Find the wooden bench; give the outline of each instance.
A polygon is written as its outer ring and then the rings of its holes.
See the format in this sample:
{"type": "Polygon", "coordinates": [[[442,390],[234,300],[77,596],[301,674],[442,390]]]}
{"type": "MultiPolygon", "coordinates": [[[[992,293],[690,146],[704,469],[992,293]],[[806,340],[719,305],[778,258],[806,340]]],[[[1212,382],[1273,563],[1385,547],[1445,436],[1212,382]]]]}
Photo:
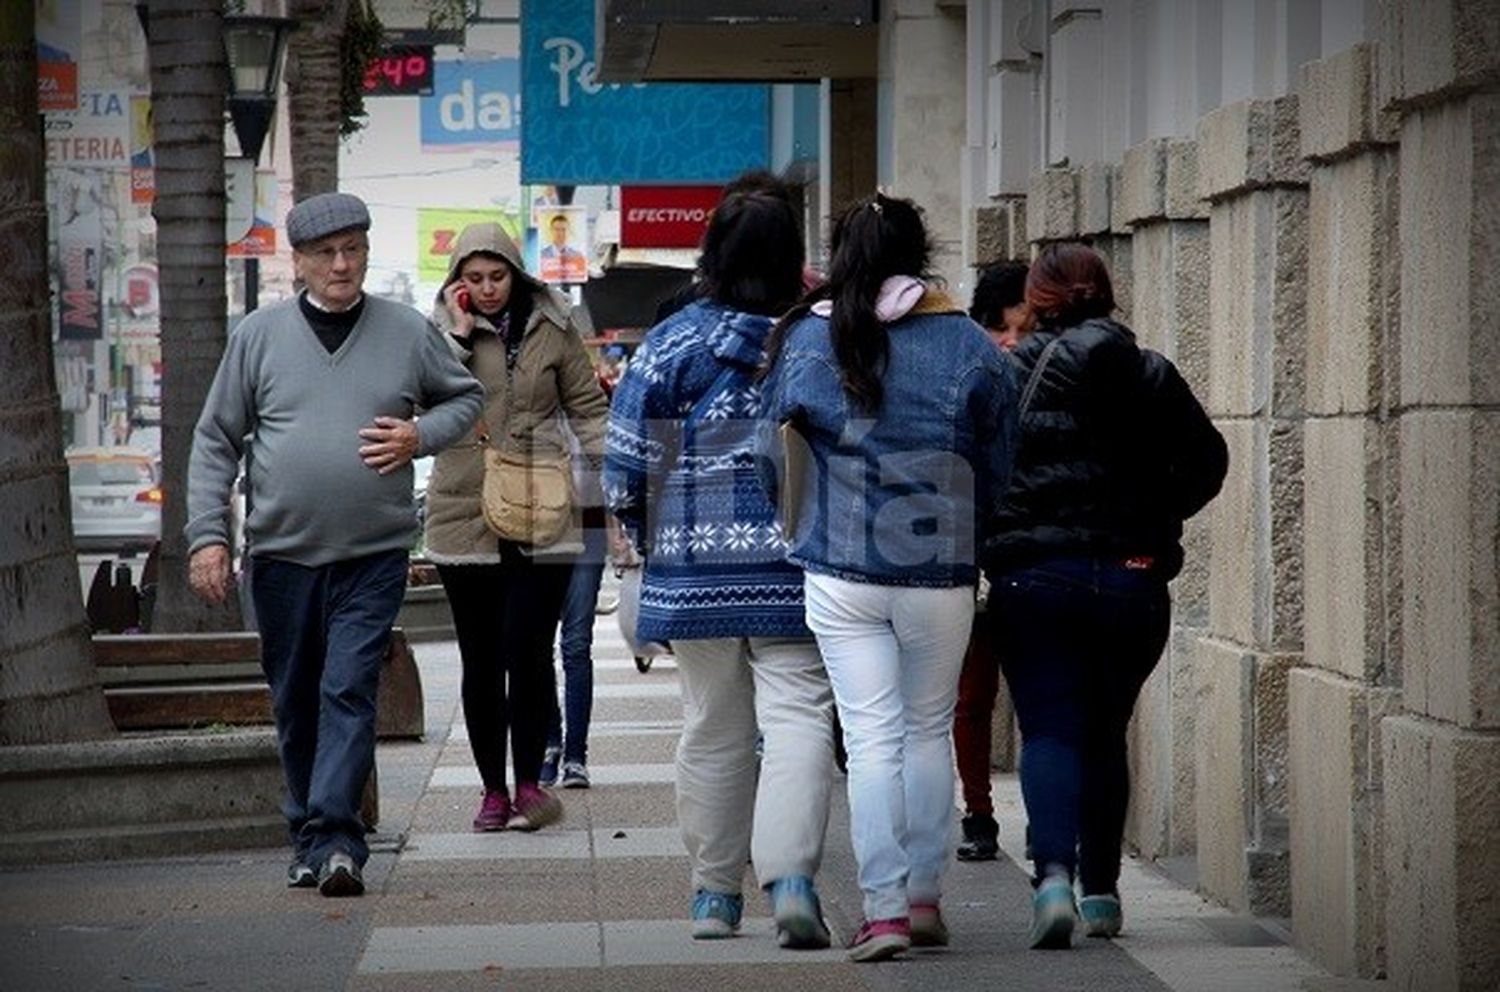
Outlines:
{"type": "MultiPolygon", "coordinates": [[[[236,725],[273,723],[270,692],[259,662],[260,640],[254,632],[183,634],[97,635],[93,638],[95,662],[113,721],[119,730],[159,730],[199,728],[216,724],[236,725]]],[[[377,737],[381,739],[419,739],[424,731],[423,694],[412,651],[402,628],[394,628],[382,667],[377,705],[377,737]]]]}

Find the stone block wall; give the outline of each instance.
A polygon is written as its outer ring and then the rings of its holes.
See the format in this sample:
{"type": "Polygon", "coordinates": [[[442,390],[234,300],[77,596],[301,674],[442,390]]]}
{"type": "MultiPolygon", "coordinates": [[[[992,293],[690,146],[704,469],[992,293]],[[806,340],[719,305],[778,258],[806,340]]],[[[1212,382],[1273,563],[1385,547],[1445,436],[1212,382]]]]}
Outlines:
{"type": "Polygon", "coordinates": [[[1401,581],[1397,551],[1401,526],[1393,385],[1399,378],[1400,299],[1397,158],[1389,116],[1378,112],[1373,98],[1380,48],[1365,43],[1302,68],[1299,81],[1301,153],[1311,174],[1306,369],[1304,585],[1306,667],[1293,673],[1290,688],[1289,750],[1293,935],[1300,949],[1341,976],[1375,977],[1384,973],[1386,952],[1383,788],[1380,729],[1382,716],[1399,709],[1401,581]]]}
{"type": "MultiPolygon", "coordinates": [[[[1128,286],[1128,301],[1122,299],[1122,312],[1142,343],[1172,359],[1201,400],[1206,394],[1209,321],[1209,234],[1205,207],[1196,196],[1196,155],[1193,141],[1153,139],[1126,149],[1122,163],[1110,171],[1112,186],[1107,232],[1096,234],[1096,243],[1111,261],[1117,283],[1128,286]]],[[[1208,614],[1207,518],[1201,514],[1185,527],[1186,565],[1172,587],[1173,611],[1172,630],[1164,656],[1143,689],[1128,740],[1133,791],[1125,838],[1145,857],[1189,854],[1196,845],[1197,760],[1202,692],[1192,660],[1208,614]]]]}
{"type": "Polygon", "coordinates": [[[1303,484],[1305,451],[1309,171],[1301,158],[1297,96],[1270,100],[1247,100],[1221,107],[1198,122],[1195,188],[1209,215],[1209,332],[1207,338],[1205,405],[1230,445],[1230,468],[1223,492],[1207,512],[1207,630],[1198,643],[1193,666],[1207,720],[1199,719],[1196,851],[1204,892],[1234,908],[1270,916],[1290,913],[1290,794],[1287,790],[1289,685],[1304,656],[1303,484]]]}
{"type": "Polygon", "coordinates": [[[1500,4],[1492,0],[1432,0],[1419,4],[1385,0],[1373,86],[1376,118],[1392,126],[1397,139],[1399,329],[1388,349],[1396,365],[1386,375],[1392,405],[1389,482],[1401,519],[1389,547],[1400,592],[1391,652],[1399,655],[1402,713],[1381,720],[1379,733],[1383,778],[1386,974],[1397,990],[1492,989],[1500,969],[1500,929],[1493,908],[1500,903],[1500,584],[1500,279],[1500,4]]]}

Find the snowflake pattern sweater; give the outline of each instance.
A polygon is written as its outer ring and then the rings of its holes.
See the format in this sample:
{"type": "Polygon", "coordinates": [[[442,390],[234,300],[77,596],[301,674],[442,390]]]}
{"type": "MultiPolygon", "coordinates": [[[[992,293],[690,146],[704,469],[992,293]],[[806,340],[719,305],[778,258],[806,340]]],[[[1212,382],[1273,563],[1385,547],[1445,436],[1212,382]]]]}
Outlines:
{"type": "Polygon", "coordinates": [[[812,637],[804,619],[802,571],[784,560],[786,546],[772,506],[758,482],[755,467],[760,389],[754,378],[773,319],[702,301],[691,304],[651,330],[619,383],[612,402],[603,479],[606,502],[645,554],[637,638],[660,641],[744,637],[812,637]]]}

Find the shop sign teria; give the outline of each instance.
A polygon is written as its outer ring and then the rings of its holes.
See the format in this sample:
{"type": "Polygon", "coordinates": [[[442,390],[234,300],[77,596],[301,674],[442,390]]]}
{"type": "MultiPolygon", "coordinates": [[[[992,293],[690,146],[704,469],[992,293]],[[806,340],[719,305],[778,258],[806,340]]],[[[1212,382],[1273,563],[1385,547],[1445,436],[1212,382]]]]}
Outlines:
{"type": "Polygon", "coordinates": [[[621,246],[636,248],[697,248],[713,210],[721,194],[721,186],[626,186],[621,189],[621,246]]]}

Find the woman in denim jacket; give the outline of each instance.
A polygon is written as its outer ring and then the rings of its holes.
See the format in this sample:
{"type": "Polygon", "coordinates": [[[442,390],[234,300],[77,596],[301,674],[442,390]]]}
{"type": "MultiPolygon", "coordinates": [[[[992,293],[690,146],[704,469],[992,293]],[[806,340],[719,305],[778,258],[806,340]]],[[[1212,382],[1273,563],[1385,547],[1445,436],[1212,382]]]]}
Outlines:
{"type": "Polygon", "coordinates": [[[825,948],[830,940],[812,880],[820,866],[833,772],[832,695],[819,651],[804,621],[801,573],[787,562],[773,507],[757,484],[754,467],[759,387],[754,380],[772,324],[801,292],[803,253],[797,215],[785,197],[764,191],[732,194],[717,206],[704,239],[699,265],[700,298],[653,328],[616,388],[607,435],[604,485],[606,504],[636,541],[645,558],[636,640],[671,642],[682,682],[684,725],[677,753],[677,807],[694,880],[693,935],[700,940],[732,936],[743,918],[742,878],[751,855],[761,885],[768,891],[782,947],[825,948]],[[763,738],[763,757],[756,760],[757,733],[763,738]]]}
{"type": "MultiPolygon", "coordinates": [[[[954,301],[927,281],[931,248],[920,214],[912,202],[878,195],[847,210],[834,229],[829,282],[779,324],[769,347],[763,402],[762,452],[774,461],[782,455],[775,429],[790,423],[787,444],[804,445],[805,477],[786,484],[796,503],[789,559],[804,568],[807,618],[826,663],[846,741],[852,838],[867,919],[848,952],[855,961],[887,959],[913,945],[944,945],[948,939],[938,907],[953,812],[952,721],[958,677],[973,619],[977,545],[1004,495],[1014,443],[1016,390],[1010,363],[954,301]]],[[[763,482],[776,494],[776,479],[763,468],[763,482]]]]}

